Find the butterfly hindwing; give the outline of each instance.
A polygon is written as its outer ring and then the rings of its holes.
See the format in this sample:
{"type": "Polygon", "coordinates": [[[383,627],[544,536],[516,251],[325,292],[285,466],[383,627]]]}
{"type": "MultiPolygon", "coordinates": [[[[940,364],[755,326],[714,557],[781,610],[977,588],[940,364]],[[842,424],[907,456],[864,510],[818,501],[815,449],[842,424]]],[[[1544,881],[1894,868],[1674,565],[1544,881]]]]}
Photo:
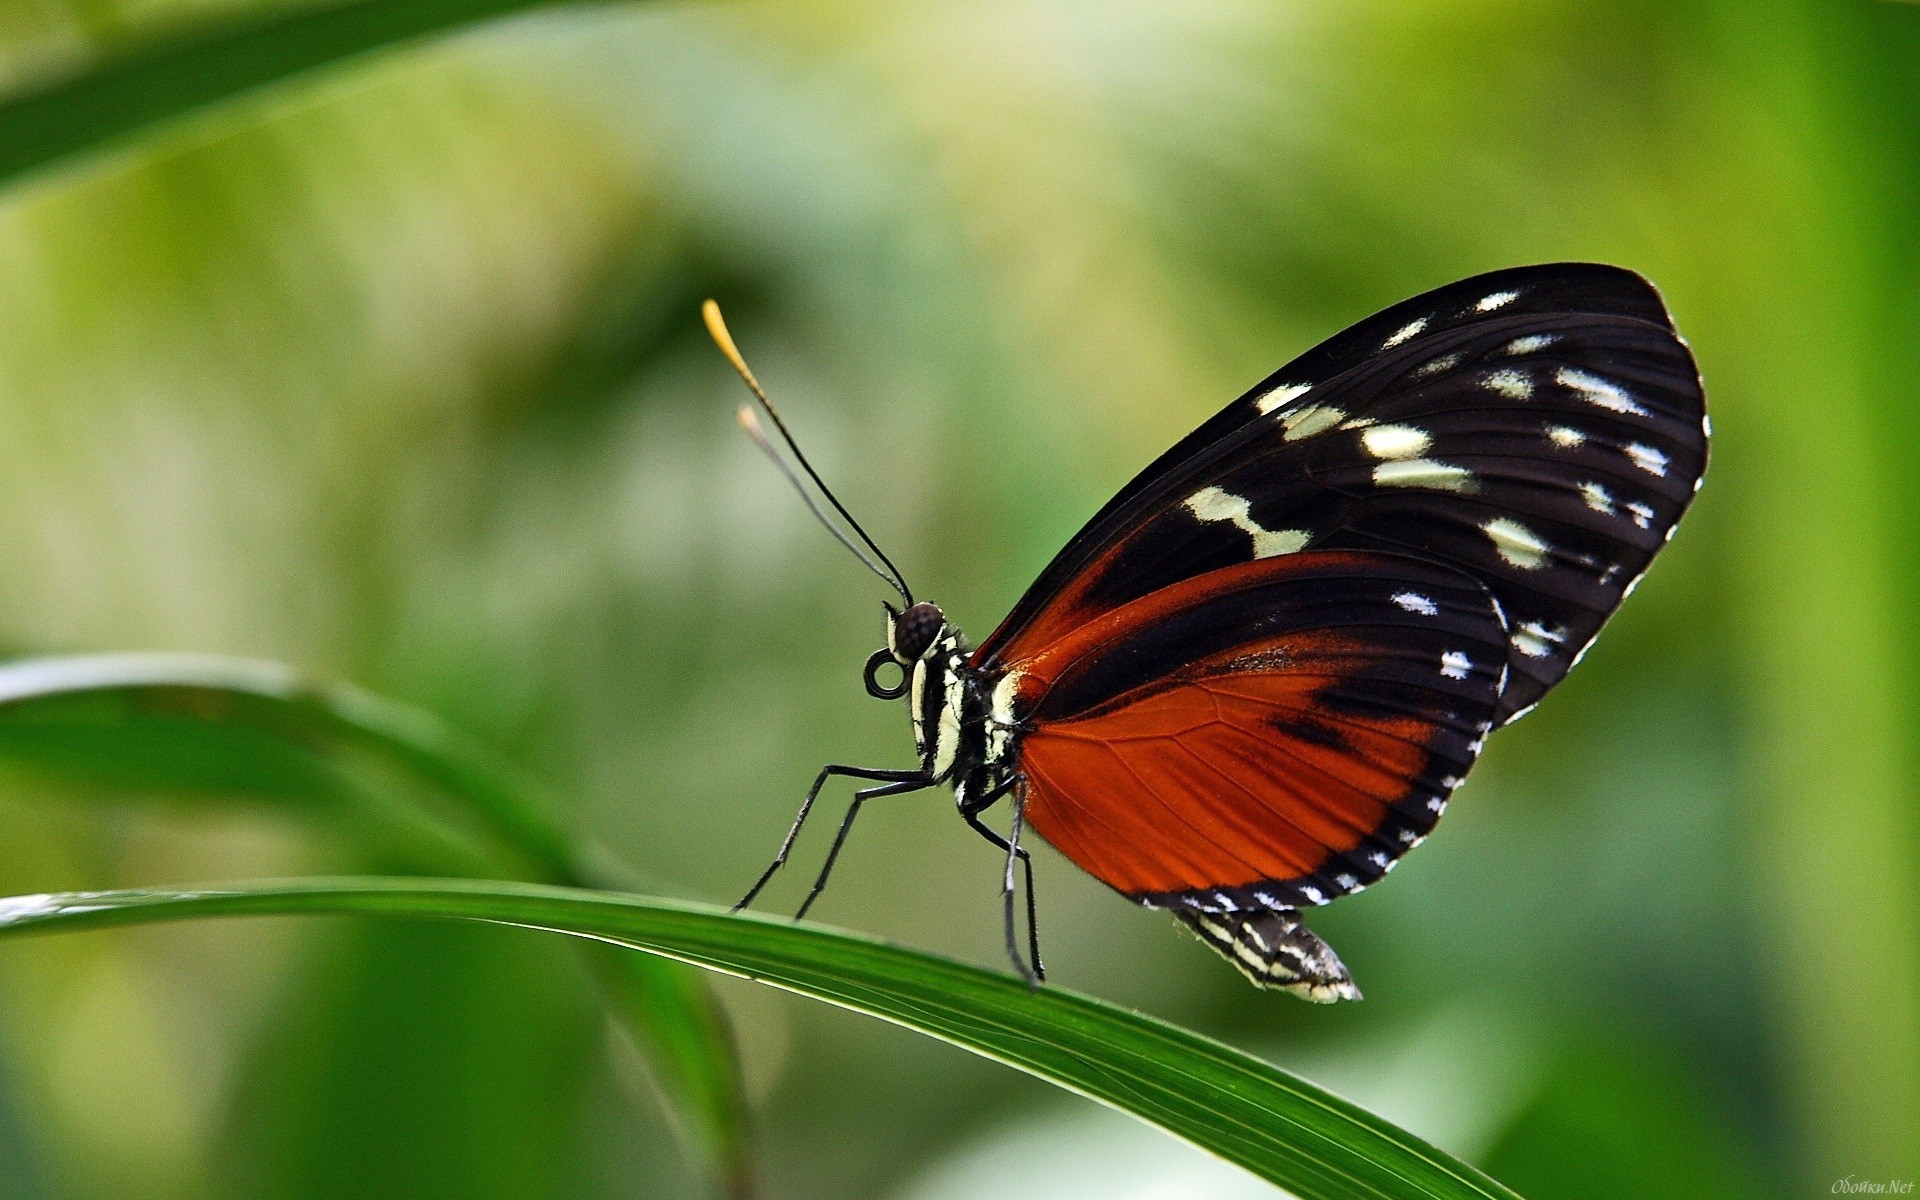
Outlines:
{"type": "Polygon", "coordinates": [[[1460,572],[1408,558],[1368,553],[1308,552],[1227,567],[1120,607],[1017,666],[1012,687],[1025,730],[1019,758],[1029,789],[1026,813],[1034,828],[1088,872],[1143,903],[1214,913],[1320,904],[1375,880],[1431,829],[1494,719],[1505,672],[1505,628],[1487,590],[1460,572]]]}
{"type": "Polygon", "coordinates": [[[1706,464],[1704,403],[1696,371],[1652,287],[1632,272],[1597,265],[1563,264],[1498,272],[1457,283],[1387,309],[1303,355],[1211,419],[1126,486],[1061,553],[974,658],[983,667],[1016,662],[1119,607],[1213,570],[1314,549],[1355,549],[1413,555],[1456,567],[1482,582],[1506,611],[1511,672],[1497,720],[1511,720],[1563,676],[1647,567],[1690,501],[1706,464]]]}

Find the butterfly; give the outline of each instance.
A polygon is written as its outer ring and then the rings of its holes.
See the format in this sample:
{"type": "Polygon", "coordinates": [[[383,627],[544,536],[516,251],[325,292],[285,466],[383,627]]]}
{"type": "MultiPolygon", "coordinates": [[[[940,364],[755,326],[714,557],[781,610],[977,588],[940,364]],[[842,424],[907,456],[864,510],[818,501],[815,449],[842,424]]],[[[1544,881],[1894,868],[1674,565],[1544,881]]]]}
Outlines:
{"type": "Polygon", "coordinates": [[[1430,833],[1492,731],[1526,714],[1578,661],[1672,535],[1703,480],[1710,431],[1699,374],[1654,287],[1633,271],[1565,262],[1495,271],[1429,291],[1357,323],[1273,373],[1148,465],[1068,542],[989,637],[974,648],[935,604],[916,600],[897,569],[813,472],[708,303],[708,328],[753,391],[799,470],[788,464],[752,408],[741,420],[832,532],[900,594],[864,678],[873,697],[907,702],[919,765],[894,771],[833,764],[820,771],[775,859],[740,904],[750,904],[784,862],[827,779],[862,780],[798,918],[820,894],[864,801],[948,785],[965,822],[1002,851],[1007,955],[1030,986],[1042,979],[1027,829],[1136,904],[1168,911],[1255,983],[1322,1003],[1360,997],[1341,958],[1303,923],[1302,912],[1372,885],[1430,833]],[[1025,871],[1026,956],[1015,933],[1016,865],[1025,871]],[[1004,799],[1011,810],[1004,836],[981,817],[1004,799]]]}

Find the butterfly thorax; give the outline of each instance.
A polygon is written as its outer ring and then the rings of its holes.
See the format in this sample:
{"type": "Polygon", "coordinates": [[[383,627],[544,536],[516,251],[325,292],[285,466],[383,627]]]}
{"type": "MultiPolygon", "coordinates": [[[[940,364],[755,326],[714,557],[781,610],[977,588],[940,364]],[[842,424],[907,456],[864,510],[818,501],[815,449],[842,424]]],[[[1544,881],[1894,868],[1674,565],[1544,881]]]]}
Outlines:
{"type": "Polygon", "coordinates": [[[887,655],[905,672],[904,691],[908,703],[916,751],[928,778],[952,785],[958,805],[965,811],[977,811],[1002,795],[1014,778],[1020,727],[1010,695],[1000,695],[1000,672],[984,671],[972,664],[970,643],[959,629],[946,621],[937,606],[923,602],[898,615],[889,610],[887,655]]]}

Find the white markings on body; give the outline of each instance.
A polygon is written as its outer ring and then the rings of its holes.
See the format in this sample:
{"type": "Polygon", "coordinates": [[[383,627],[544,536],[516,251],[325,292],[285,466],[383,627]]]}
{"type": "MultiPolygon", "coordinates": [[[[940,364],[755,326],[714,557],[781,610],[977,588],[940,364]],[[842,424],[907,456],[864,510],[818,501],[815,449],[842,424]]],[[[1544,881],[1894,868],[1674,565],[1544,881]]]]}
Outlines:
{"type": "Polygon", "coordinates": [[[1596,482],[1583,482],[1578,487],[1586,506],[1595,511],[1611,515],[1615,510],[1615,503],[1613,498],[1602,485],[1596,482]]]}
{"type": "Polygon", "coordinates": [[[995,723],[1011,726],[1017,724],[1014,710],[1014,705],[1022,673],[1018,670],[1011,670],[997,682],[992,696],[991,709],[991,718],[995,723]]]}
{"type": "Polygon", "coordinates": [[[1372,478],[1375,485],[1386,487],[1417,487],[1460,492],[1472,491],[1476,482],[1471,472],[1462,467],[1433,460],[1417,458],[1384,462],[1375,467],[1372,478]]]}
{"type": "Polygon", "coordinates": [[[1311,390],[1312,385],[1306,384],[1291,385],[1282,383],[1255,400],[1255,405],[1262,414],[1269,414],[1298,398],[1311,390]]]}
{"type": "Polygon", "coordinates": [[[1511,399],[1524,401],[1531,398],[1533,391],[1533,382],[1526,373],[1515,369],[1502,369],[1487,376],[1484,382],[1486,386],[1498,393],[1511,399]]]}
{"type": "Polygon", "coordinates": [[[1563,367],[1556,374],[1557,382],[1581,392],[1592,404],[1617,413],[1645,416],[1651,415],[1622,388],[1608,380],[1575,368],[1563,367]]]}
{"type": "Polygon", "coordinates": [[[1297,441],[1313,436],[1339,425],[1346,417],[1346,413],[1338,408],[1324,405],[1310,405],[1298,410],[1282,414],[1279,418],[1284,429],[1284,441],[1297,441]]]}
{"type": "Polygon", "coordinates": [[[925,695],[931,673],[932,664],[923,658],[913,663],[911,680],[912,690],[912,721],[916,750],[924,755],[932,732],[924,727],[925,695]]]}
{"type": "Polygon", "coordinates": [[[1273,974],[1273,964],[1255,948],[1237,940],[1231,942],[1235,956],[1263,974],[1273,974]]]}
{"type": "Polygon", "coordinates": [[[1622,450],[1639,469],[1663,478],[1666,474],[1669,463],[1668,457],[1657,449],[1638,443],[1628,443],[1622,450]]]}
{"type": "Polygon", "coordinates": [[[1506,344],[1504,350],[1507,354],[1517,356],[1535,353],[1552,344],[1555,339],[1552,335],[1530,335],[1515,339],[1506,344]]]}
{"type": "Polygon", "coordinates": [[[947,660],[942,679],[944,690],[935,736],[934,772],[937,777],[945,777],[954,765],[960,741],[960,722],[966,687],[962,670],[964,659],[955,654],[947,660]]]}
{"type": "Polygon", "coordinates": [[[1422,317],[1408,323],[1387,339],[1383,345],[1382,349],[1390,349],[1404,343],[1422,332],[1428,326],[1428,318],[1422,317]]]}
{"type": "Polygon", "coordinates": [[[1389,424],[1368,428],[1361,435],[1362,445],[1369,454],[1378,459],[1400,459],[1411,458],[1424,454],[1431,445],[1433,438],[1425,431],[1409,425],[1389,424]]]}
{"type": "Polygon", "coordinates": [[[1519,297],[1519,291],[1501,291],[1489,295],[1478,301],[1475,305],[1476,311],[1483,313],[1492,312],[1511,303],[1519,297]]]}
{"type": "Polygon", "coordinates": [[[986,727],[986,753],[989,764],[1005,759],[1010,740],[1018,724],[1013,709],[1021,674],[1018,670],[1010,671],[998,681],[993,692],[989,717],[986,727]]]}
{"type": "Polygon", "coordinates": [[[1394,603],[1406,611],[1426,616],[1438,615],[1438,607],[1432,599],[1423,595],[1409,591],[1394,594],[1391,598],[1394,603]]]}
{"type": "Polygon", "coordinates": [[[1549,547],[1535,533],[1519,522],[1509,518],[1502,517],[1488,520],[1481,527],[1490,539],[1500,557],[1509,564],[1526,570],[1537,569],[1544,565],[1549,547]]]}
{"type": "Polygon", "coordinates": [[[1577,448],[1585,442],[1586,436],[1582,431],[1566,426],[1550,426],[1545,430],[1549,439],[1556,446],[1568,449],[1577,448]]]}
{"type": "Polygon", "coordinates": [[[1186,506],[1199,521],[1228,521],[1252,537],[1255,558],[1260,559],[1293,553],[1303,549],[1310,539],[1310,534],[1304,530],[1267,531],[1251,518],[1249,501],[1216,487],[1207,487],[1187,498],[1186,506]]]}
{"type": "Polygon", "coordinates": [[[1456,680],[1463,680],[1467,678],[1472,668],[1471,660],[1463,653],[1456,651],[1446,651],[1441,657],[1441,675],[1456,680]]]}
{"type": "Polygon", "coordinates": [[[1650,506],[1636,501],[1625,505],[1635,525],[1642,529],[1649,529],[1657,514],[1650,506]]]}

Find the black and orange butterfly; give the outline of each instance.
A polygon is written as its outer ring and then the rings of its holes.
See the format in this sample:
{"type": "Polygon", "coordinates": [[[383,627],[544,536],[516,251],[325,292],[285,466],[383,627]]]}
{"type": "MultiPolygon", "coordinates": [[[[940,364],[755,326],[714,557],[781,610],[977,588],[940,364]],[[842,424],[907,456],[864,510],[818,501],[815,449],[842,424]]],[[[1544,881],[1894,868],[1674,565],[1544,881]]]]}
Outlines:
{"type": "Polygon", "coordinates": [[[865,666],[872,696],[908,700],[919,766],[908,770],[824,767],[772,864],[741,903],[749,903],[783,862],[827,778],[864,779],[801,914],[819,894],[863,801],[949,784],[965,821],[1004,852],[1007,953],[1030,983],[1042,978],[1025,830],[1029,825],[1085,870],[1141,905],[1167,909],[1256,983],[1322,1002],[1359,996],[1338,955],[1302,924],[1300,912],[1370,885],[1431,831],[1491,731],[1525,714],[1575,664],[1672,534],[1703,479],[1709,432],[1699,374],[1654,288],[1636,273],[1600,264],[1554,264],[1497,271],[1428,292],[1360,322],[1278,370],[1161,456],[1110,500],[1054,559],[995,632],[974,650],[934,604],[915,601],[899,572],[818,479],[734,349],[711,303],[708,326],[764,406],[802,471],[789,468],[748,408],[741,417],[830,530],[899,592],[905,608],[888,608],[886,645],[865,666]],[[1014,930],[1015,863],[1026,865],[1028,951],[1023,961],[1014,930]],[[1010,797],[1010,830],[1002,837],[980,815],[1010,797]]]}

